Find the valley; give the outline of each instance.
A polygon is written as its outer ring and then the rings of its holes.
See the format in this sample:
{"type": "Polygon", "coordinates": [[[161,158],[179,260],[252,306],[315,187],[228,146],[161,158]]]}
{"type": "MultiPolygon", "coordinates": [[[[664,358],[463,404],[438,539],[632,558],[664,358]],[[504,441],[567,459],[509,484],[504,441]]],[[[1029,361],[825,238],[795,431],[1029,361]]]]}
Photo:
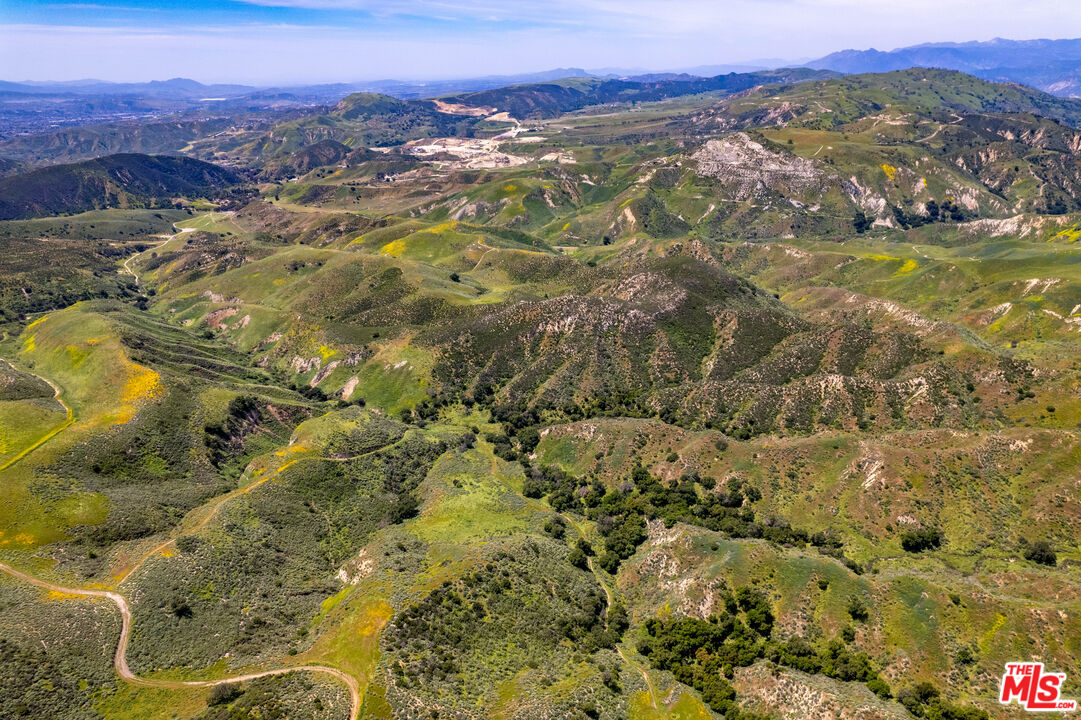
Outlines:
{"type": "Polygon", "coordinates": [[[1081,455],[1081,176],[1078,102],[945,70],[909,69],[857,76],[802,69],[692,80],[566,78],[416,100],[365,93],[219,135],[183,127],[112,132],[104,155],[87,158],[85,127],[0,142],[0,154],[24,166],[0,182],[0,358],[0,716],[74,718],[573,718],[649,720],[797,718],[1018,718],[996,695],[1004,663],[1035,658],[1067,676],[1064,697],[1081,693],[1081,551],[1077,533],[1081,455]]]}

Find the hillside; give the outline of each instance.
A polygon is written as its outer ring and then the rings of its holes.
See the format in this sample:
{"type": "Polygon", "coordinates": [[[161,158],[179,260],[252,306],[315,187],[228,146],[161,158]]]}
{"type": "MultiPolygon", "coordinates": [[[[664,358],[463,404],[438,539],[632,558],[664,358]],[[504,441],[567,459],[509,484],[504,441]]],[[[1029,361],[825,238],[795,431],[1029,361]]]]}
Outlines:
{"type": "Polygon", "coordinates": [[[206,112],[196,119],[181,117],[141,122],[114,122],[85,124],[13,137],[0,141],[0,156],[34,166],[81,161],[111,154],[188,154],[209,161],[215,160],[215,151],[227,149],[260,136],[270,127],[296,117],[310,114],[310,110],[289,109],[280,111],[242,112],[231,115],[206,117],[206,112]]]}
{"type": "Polygon", "coordinates": [[[1056,97],[1024,86],[989,82],[955,71],[917,68],[890,72],[854,75],[789,87],[769,87],[760,89],[746,97],[750,103],[769,96],[773,105],[789,102],[808,117],[830,116],[819,120],[835,126],[890,108],[897,107],[931,113],[1031,113],[1075,125],[1081,122],[1081,101],[1056,97]]]}
{"type": "Polygon", "coordinates": [[[659,101],[665,99],[711,92],[731,94],[764,84],[804,82],[829,77],[831,73],[802,69],[783,69],[748,73],[731,73],[710,78],[693,78],[686,76],[677,79],[655,80],[605,80],[590,78],[572,78],[558,82],[520,85],[448,97],[446,101],[471,107],[492,107],[518,118],[547,118],[591,106],[614,103],[659,101]]]}
{"type": "Polygon", "coordinates": [[[145,207],[150,203],[165,202],[177,197],[202,197],[215,194],[242,181],[233,171],[190,158],[128,154],[118,154],[73,164],[51,166],[0,179],[0,220],[21,219],[79,212],[110,207],[124,208],[145,207]]]}
{"type": "Polygon", "coordinates": [[[0,158],[0,177],[16,174],[24,169],[21,163],[5,158],[0,158]]]}
{"type": "Polygon", "coordinates": [[[1020,712],[997,702],[1003,664],[1034,657],[1073,680],[1081,675],[1081,554],[1076,472],[1081,454],[1081,173],[1077,102],[949,71],[907,70],[838,78],[802,74],[749,77],[639,82],[581,78],[423,102],[365,93],[262,131],[199,146],[245,164],[259,188],[218,203],[238,174],[186,158],[121,156],[25,173],[3,181],[122,205],[77,215],[0,222],[6,278],[0,292],[0,627],[0,716],[146,720],[458,718],[614,720],[923,719],[1008,720],[1020,712]],[[175,194],[202,198],[177,211],[135,207],[175,194]]]}

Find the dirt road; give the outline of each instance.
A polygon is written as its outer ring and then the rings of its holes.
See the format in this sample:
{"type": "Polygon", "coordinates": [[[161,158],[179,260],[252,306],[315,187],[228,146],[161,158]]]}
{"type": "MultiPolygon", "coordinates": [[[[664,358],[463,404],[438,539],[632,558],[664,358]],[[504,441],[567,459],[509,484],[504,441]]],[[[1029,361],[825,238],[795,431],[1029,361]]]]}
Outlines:
{"type": "MultiPolygon", "coordinates": [[[[74,423],[75,418],[72,408],[65,403],[61,396],[61,389],[50,380],[39,375],[34,375],[49,385],[54,390],[54,398],[64,409],[66,413],[66,419],[64,423],[46,434],[5,463],[0,466],[0,471],[7,469],[15,464],[49,440],[74,423]]],[[[7,359],[0,359],[15,371],[17,370],[7,359]]]]}
{"type": "Polygon", "coordinates": [[[195,231],[195,228],[181,228],[176,234],[169,236],[159,236],[164,238],[162,241],[154,244],[145,250],[136,253],[125,260],[122,264],[123,271],[133,276],[137,285],[141,284],[137,273],[130,267],[129,263],[136,258],[148,252],[156,250],[182,234],[195,231]]]}
{"type": "Polygon", "coordinates": [[[114,666],[119,676],[130,683],[142,686],[172,689],[195,687],[210,687],[247,681],[265,677],[287,674],[293,672],[309,672],[326,674],[338,679],[346,685],[350,694],[350,720],[358,720],[361,697],[359,684],[355,678],[335,668],[318,665],[308,665],[289,667],[246,674],[213,681],[169,681],[144,679],[132,674],[127,662],[127,651],[131,634],[132,616],[126,599],[118,593],[102,590],[68,588],[43,581],[0,562],[0,570],[16,578],[43,589],[65,594],[108,599],[116,605],[122,616],[122,627],[114,657],[114,666]]]}

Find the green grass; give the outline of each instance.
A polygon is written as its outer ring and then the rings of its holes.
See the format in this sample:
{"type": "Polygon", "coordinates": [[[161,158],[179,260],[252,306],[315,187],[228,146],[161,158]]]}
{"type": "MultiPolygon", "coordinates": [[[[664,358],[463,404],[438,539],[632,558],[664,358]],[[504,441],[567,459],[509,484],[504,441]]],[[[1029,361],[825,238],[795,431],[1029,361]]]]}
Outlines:
{"type": "Polygon", "coordinates": [[[67,426],[67,414],[55,402],[29,400],[0,402],[0,469],[7,466],[44,438],[67,426]]]}
{"type": "MultiPolygon", "coordinates": [[[[511,718],[527,696],[539,713],[569,718],[595,701],[599,717],[706,719],[699,696],[635,652],[643,623],[654,616],[709,615],[725,587],[752,585],[768,595],[780,638],[800,635],[819,645],[849,630],[896,690],[920,679],[936,682],[950,698],[997,708],[984,683],[1009,659],[1036,657],[1071,676],[1079,672],[1076,469],[1081,460],[1077,349],[1081,278],[1075,215],[1038,216],[1033,205],[1056,182],[1055,153],[1003,146],[1003,161],[962,170],[956,155],[986,146],[978,122],[953,123],[951,112],[979,108],[983,124],[1004,130],[1036,121],[997,112],[1041,99],[932,71],[927,84],[903,73],[752,91],[719,106],[717,96],[589,110],[545,122],[528,143],[507,143],[527,165],[479,170],[437,169],[395,152],[262,189],[265,197],[234,214],[113,211],[0,226],[9,236],[1,352],[21,369],[0,372],[0,467],[0,516],[0,554],[6,562],[85,586],[121,584],[136,616],[130,662],[136,671],[169,678],[221,677],[241,669],[316,662],[342,668],[362,683],[367,717],[388,717],[412,707],[511,718]],[[650,536],[614,575],[571,566],[566,557],[580,536],[604,552],[607,511],[574,505],[562,538],[551,536],[552,505],[522,495],[534,466],[554,465],[616,494],[640,462],[668,488],[692,471],[721,493],[737,480],[761,493],[747,505],[761,524],[776,519],[811,533],[831,531],[862,575],[829,555],[652,519],[650,536]],[[747,200],[734,200],[730,181],[698,176],[691,155],[709,138],[788,98],[797,104],[795,122],[749,133],[781,159],[805,158],[824,174],[810,189],[785,179],[747,200]],[[968,193],[986,222],[855,230],[852,179],[909,215],[931,198],[968,193]],[[618,654],[562,627],[607,607],[602,585],[630,612],[618,654]],[[132,261],[142,286],[118,267],[150,234],[172,234],[172,223],[190,231],[132,261]],[[944,544],[917,554],[903,550],[900,536],[915,526],[939,528],[944,544]],[[1059,566],[1043,568],[1024,558],[1024,541],[1051,540],[1059,566]],[[534,454],[503,461],[484,436],[512,435],[498,452],[511,458],[533,430],[543,436],[534,454]],[[988,192],[1014,165],[1031,178],[988,192]],[[446,585],[470,604],[428,601],[446,585]],[[460,632],[437,651],[424,643],[437,632],[460,632]],[[847,609],[857,595],[871,610],[862,622],[847,609]],[[72,413],[71,425],[47,382],[55,382],[72,413]],[[957,661],[966,646],[978,654],[972,666],[957,661]],[[421,616],[429,633],[402,630],[421,616]],[[619,692],[601,680],[614,666],[619,692]]],[[[355,98],[323,121],[295,120],[279,128],[285,152],[266,167],[270,179],[313,129],[359,146],[465,127],[410,105],[415,128],[391,126],[383,98],[355,98]]],[[[94,705],[103,717],[215,717],[203,692],[171,693],[112,685],[107,638],[85,643],[94,705]]],[[[240,702],[303,717],[303,697],[341,699],[324,687],[286,682],[251,685],[240,702]]],[[[36,616],[15,635],[52,641],[81,618],[58,599],[19,604],[36,616]]],[[[859,705],[868,699],[846,684],[785,675],[792,686],[859,705]]],[[[756,667],[738,671],[749,704],[770,683],[756,667]]],[[[237,144],[230,155],[279,151],[237,144]]],[[[1038,121],[1052,145],[1065,132],[1038,121]]]]}
{"type": "Polygon", "coordinates": [[[187,212],[175,210],[127,210],[110,209],[98,210],[55,218],[41,218],[26,220],[0,221],[0,238],[9,239],[36,238],[60,238],[84,241],[102,239],[145,239],[149,236],[173,233],[173,222],[186,222],[188,217],[187,212]]]}
{"type": "Polygon", "coordinates": [[[175,227],[181,229],[189,229],[226,235],[231,234],[238,234],[242,232],[239,226],[233,222],[231,213],[210,211],[188,219],[183,219],[175,222],[175,227]]]}
{"type": "Polygon", "coordinates": [[[509,537],[528,532],[537,532],[544,518],[512,489],[516,470],[494,456],[485,443],[480,448],[459,456],[443,457],[432,469],[425,483],[428,499],[419,518],[409,527],[420,539],[445,545],[466,545],[482,542],[497,537],[509,537]]]}

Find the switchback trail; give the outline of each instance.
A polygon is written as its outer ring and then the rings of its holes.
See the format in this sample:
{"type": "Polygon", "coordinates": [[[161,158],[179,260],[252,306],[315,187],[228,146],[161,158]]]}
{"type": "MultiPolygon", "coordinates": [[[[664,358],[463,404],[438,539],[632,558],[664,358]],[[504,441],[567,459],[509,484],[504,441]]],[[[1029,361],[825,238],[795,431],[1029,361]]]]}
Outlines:
{"type": "Polygon", "coordinates": [[[338,679],[346,685],[350,694],[350,720],[358,720],[361,698],[359,683],[355,678],[336,668],[319,665],[301,665],[246,674],[218,680],[206,681],[179,681],[151,680],[139,677],[132,673],[127,663],[127,652],[131,634],[132,616],[126,599],[118,593],[112,591],[70,588],[56,585],[29,575],[0,562],[0,570],[16,578],[38,587],[54,592],[70,595],[108,599],[116,605],[122,616],[122,627],[114,657],[114,667],[121,678],[135,685],[168,689],[178,689],[198,687],[206,688],[252,680],[265,677],[304,671],[329,675],[338,679]]]}

